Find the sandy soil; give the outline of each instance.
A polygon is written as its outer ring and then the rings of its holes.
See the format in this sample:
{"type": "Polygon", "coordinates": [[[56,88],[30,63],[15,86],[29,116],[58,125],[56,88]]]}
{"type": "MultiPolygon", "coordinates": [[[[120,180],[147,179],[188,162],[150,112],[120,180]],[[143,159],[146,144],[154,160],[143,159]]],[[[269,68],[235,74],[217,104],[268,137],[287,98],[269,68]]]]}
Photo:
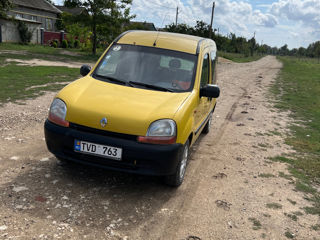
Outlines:
{"type": "Polygon", "coordinates": [[[7,104],[0,109],[0,239],[174,239],[287,239],[284,234],[289,231],[298,239],[319,239],[319,233],[309,228],[320,221],[318,217],[305,214],[301,208],[308,205],[302,194],[294,191],[293,181],[278,177],[279,172],[288,173],[286,164],[272,162],[267,158],[292,151],[284,142],[281,136],[268,134],[272,131],[285,132],[289,120],[286,113],[277,113],[267,95],[268,90],[282,65],[273,57],[266,57],[256,62],[239,64],[222,61],[219,65],[218,77],[222,93],[215,112],[211,132],[207,135],[201,137],[194,147],[184,183],[179,189],[165,187],[158,178],[138,176],[73,165],[65,165],[61,163],[46,150],[43,133],[43,124],[54,93],[49,93],[34,100],[26,101],[25,105],[7,104]],[[299,210],[303,214],[295,221],[285,215],[299,210]],[[276,203],[282,208],[274,209],[266,207],[267,203],[276,203]],[[254,225],[254,219],[260,222],[260,227],[254,225]],[[259,174],[274,174],[267,178],[259,174]]]}
{"type": "Polygon", "coordinates": [[[57,66],[73,68],[80,68],[83,64],[84,63],[70,62],[65,62],[49,61],[41,59],[32,59],[28,60],[18,59],[7,58],[6,61],[8,63],[12,62],[16,62],[18,66],[57,66]]]}

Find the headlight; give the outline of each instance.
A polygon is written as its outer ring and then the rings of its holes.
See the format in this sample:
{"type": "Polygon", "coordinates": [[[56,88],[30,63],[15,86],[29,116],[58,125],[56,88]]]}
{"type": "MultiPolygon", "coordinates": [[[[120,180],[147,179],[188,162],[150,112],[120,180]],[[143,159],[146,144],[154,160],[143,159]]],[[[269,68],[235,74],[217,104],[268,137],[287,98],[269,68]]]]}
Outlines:
{"type": "Polygon", "coordinates": [[[138,139],[139,142],[149,143],[158,144],[171,144],[176,142],[176,128],[177,130],[176,124],[173,120],[169,119],[162,119],[154,122],[149,126],[146,136],[139,136],[138,139]]]}
{"type": "Polygon", "coordinates": [[[50,107],[48,119],[52,122],[59,125],[66,127],[69,127],[69,122],[65,120],[66,116],[67,110],[66,104],[60,99],[56,98],[57,99],[54,99],[50,107]]]}
{"type": "Polygon", "coordinates": [[[163,120],[159,120],[152,123],[149,128],[147,134],[147,136],[176,136],[176,124],[173,120],[167,119],[161,119],[163,120]]]}

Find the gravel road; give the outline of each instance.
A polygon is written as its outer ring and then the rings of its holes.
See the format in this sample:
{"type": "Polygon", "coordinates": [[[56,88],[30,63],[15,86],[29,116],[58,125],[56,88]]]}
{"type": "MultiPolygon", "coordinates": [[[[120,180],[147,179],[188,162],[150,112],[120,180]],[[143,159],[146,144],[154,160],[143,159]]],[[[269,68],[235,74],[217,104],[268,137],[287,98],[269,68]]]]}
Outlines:
{"type": "Polygon", "coordinates": [[[269,161],[269,157],[294,151],[284,144],[281,134],[285,133],[289,121],[288,114],[274,109],[268,90],[281,68],[281,63],[274,57],[269,56],[255,62],[239,64],[221,60],[219,64],[218,79],[222,92],[214,116],[211,131],[208,135],[202,136],[194,146],[184,182],[180,188],[174,189],[164,186],[158,178],[139,176],[74,165],[62,164],[47,151],[44,140],[43,125],[54,93],[49,93],[36,99],[26,101],[24,105],[9,103],[0,108],[0,239],[167,239],[171,240],[238,239],[287,239],[285,234],[289,232],[296,239],[314,239],[320,236],[309,227],[320,221],[318,217],[305,214],[301,208],[309,205],[301,193],[294,191],[292,180],[279,177],[279,171],[288,174],[286,164],[269,161]],[[299,218],[295,221],[287,215],[295,212],[299,218]]]}

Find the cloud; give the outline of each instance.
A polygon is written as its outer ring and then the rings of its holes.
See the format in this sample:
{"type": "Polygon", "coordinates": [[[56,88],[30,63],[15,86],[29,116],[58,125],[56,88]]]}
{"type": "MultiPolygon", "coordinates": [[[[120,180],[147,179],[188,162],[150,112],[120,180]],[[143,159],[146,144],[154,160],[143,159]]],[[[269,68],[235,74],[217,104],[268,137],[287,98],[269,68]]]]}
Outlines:
{"type": "MultiPolygon", "coordinates": [[[[157,0],[153,1],[141,0],[134,0],[132,8],[133,13],[137,15],[137,19],[149,21],[153,19],[158,27],[160,27],[163,20],[165,25],[175,22],[175,7],[179,5],[179,11],[178,22],[187,24],[193,26],[195,25],[197,20],[201,20],[210,23],[211,12],[212,8],[212,0],[190,0],[186,3],[180,0],[167,0],[163,1],[157,0]]],[[[233,32],[241,34],[246,34],[248,31],[248,24],[254,24],[261,27],[274,27],[278,22],[275,16],[269,13],[263,13],[260,11],[253,11],[252,5],[245,1],[219,0],[216,4],[214,21],[214,25],[227,32],[233,32]]]]}
{"type": "MultiPolygon", "coordinates": [[[[262,27],[274,27],[278,22],[275,16],[271,14],[266,14],[259,11],[253,11],[253,8],[251,4],[245,1],[220,0],[216,2],[214,25],[219,26],[220,29],[224,29],[225,32],[232,32],[243,35],[247,35],[248,31],[248,24],[255,25],[262,27]]],[[[195,21],[195,19],[199,20],[203,20],[209,23],[211,14],[212,0],[189,0],[188,5],[192,8],[191,15],[187,17],[187,19],[195,21]]],[[[194,26],[194,23],[190,24],[194,26]]]]}
{"type": "Polygon", "coordinates": [[[271,28],[276,26],[278,24],[278,20],[277,19],[274,15],[270,14],[264,14],[259,10],[255,10],[252,16],[252,19],[257,26],[267,27],[271,28]]]}
{"type": "Polygon", "coordinates": [[[280,0],[271,5],[270,13],[276,16],[283,17],[289,20],[301,22],[306,27],[310,27],[315,30],[320,28],[320,0],[280,0]]]}
{"type": "MultiPolygon", "coordinates": [[[[215,0],[216,4],[215,13],[213,24],[213,28],[219,28],[222,34],[234,33],[238,36],[243,36],[249,38],[256,32],[257,41],[263,40],[266,44],[283,45],[287,40],[290,47],[296,47],[300,44],[306,45],[319,39],[320,37],[320,0],[272,0],[268,1],[240,0],[215,0]]],[[[142,21],[153,22],[158,28],[175,22],[176,11],[176,7],[179,7],[178,23],[184,23],[195,27],[197,19],[210,24],[212,0],[134,0],[131,9],[132,14],[136,14],[136,21],[142,21]]],[[[62,0],[53,0],[57,2],[62,0]]]]}

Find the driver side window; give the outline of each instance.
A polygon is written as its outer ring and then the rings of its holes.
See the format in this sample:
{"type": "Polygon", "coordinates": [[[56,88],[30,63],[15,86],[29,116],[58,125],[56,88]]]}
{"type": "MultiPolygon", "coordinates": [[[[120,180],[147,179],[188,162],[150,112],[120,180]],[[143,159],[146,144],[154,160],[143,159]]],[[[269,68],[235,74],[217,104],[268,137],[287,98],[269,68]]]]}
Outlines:
{"type": "Polygon", "coordinates": [[[206,86],[209,82],[209,56],[207,53],[204,57],[202,67],[201,80],[200,85],[200,89],[206,86]]]}

